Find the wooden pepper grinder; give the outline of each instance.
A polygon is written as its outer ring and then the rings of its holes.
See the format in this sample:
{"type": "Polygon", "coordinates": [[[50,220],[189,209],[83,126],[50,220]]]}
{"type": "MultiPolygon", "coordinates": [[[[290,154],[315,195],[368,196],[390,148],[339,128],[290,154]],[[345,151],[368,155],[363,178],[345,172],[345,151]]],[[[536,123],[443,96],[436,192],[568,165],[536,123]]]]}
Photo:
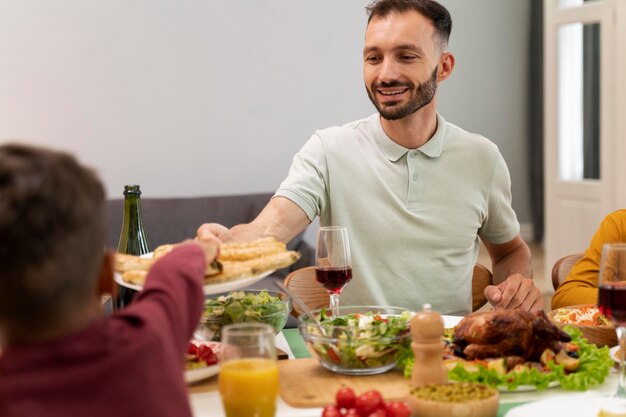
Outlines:
{"type": "Polygon", "coordinates": [[[413,366],[411,383],[414,388],[427,384],[443,383],[447,382],[447,372],[443,363],[443,353],[444,343],[442,339],[443,335],[444,325],[443,320],[439,313],[431,311],[431,304],[424,304],[421,312],[417,312],[411,320],[411,331],[413,341],[411,345],[414,353],[415,361],[413,366]]]}

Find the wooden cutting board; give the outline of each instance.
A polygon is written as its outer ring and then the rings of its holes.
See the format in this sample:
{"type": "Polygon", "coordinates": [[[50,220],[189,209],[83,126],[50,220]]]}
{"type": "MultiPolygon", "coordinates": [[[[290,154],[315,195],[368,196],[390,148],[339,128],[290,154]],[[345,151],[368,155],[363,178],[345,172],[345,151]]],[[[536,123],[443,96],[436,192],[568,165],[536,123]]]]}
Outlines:
{"type": "Polygon", "coordinates": [[[375,389],[380,391],[385,400],[404,400],[408,397],[410,390],[410,380],[404,378],[401,372],[396,369],[382,374],[366,376],[351,376],[334,373],[323,368],[316,359],[312,358],[279,361],[280,381],[280,390],[281,396],[285,402],[294,407],[322,407],[334,403],[337,390],[344,386],[352,387],[358,395],[369,390],[375,389]]]}
{"type": "MultiPolygon", "coordinates": [[[[279,361],[280,383],[280,394],[284,401],[293,407],[322,407],[335,402],[335,395],[338,389],[345,386],[353,388],[357,395],[369,390],[375,389],[381,392],[385,400],[403,400],[407,398],[410,390],[410,381],[404,378],[401,372],[396,369],[383,374],[366,376],[351,376],[334,373],[323,368],[315,358],[306,359],[283,360],[279,361]]],[[[195,393],[218,391],[218,375],[189,386],[189,393],[195,393]]]]}

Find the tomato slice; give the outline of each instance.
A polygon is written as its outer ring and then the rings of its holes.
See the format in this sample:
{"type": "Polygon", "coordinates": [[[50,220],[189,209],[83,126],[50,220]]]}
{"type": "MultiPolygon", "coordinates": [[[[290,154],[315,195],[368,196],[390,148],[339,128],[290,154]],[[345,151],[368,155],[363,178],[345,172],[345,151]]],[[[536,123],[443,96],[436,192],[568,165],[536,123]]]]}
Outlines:
{"type": "Polygon", "coordinates": [[[333,348],[329,347],[328,347],[326,351],[329,358],[336,364],[340,364],[341,361],[340,358],[333,348]]]}

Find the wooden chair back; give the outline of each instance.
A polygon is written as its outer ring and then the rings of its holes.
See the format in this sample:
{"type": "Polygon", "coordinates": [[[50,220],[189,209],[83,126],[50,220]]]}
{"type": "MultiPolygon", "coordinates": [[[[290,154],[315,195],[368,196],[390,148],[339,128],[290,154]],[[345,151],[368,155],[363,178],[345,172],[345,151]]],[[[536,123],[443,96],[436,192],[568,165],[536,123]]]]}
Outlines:
{"type": "MultiPolygon", "coordinates": [[[[294,271],[287,275],[283,284],[301,298],[304,303],[312,310],[327,307],[329,306],[329,297],[328,292],[315,280],[315,266],[309,266],[294,271]]],[[[484,290],[487,286],[492,284],[492,274],[490,270],[478,263],[474,266],[472,282],[472,311],[476,311],[488,301],[484,295],[484,290]]],[[[299,316],[302,312],[298,306],[293,303],[293,313],[295,317],[299,316]]]]}
{"type": "MultiPolygon", "coordinates": [[[[315,266],[308,266],[296,270],[288,274],[284,280],[283,285],[300,297],[309,309],[313,310],[323,308],[329,306],[329,295],[326,289],[317,282],[315,276],[315,266]]],[[[298,317],[302,312],[299,306],[292,302],[293,308],[293,316],[298,317]]]]}
{"type": "Polygon", "coordinates": [[[485,288],[493,283],[493,279],[492,272],[486,267],[479,263],[476,263],[473,270],[472,283],[472,311],[476,311],[488,302],[484,294],[485,288]]]}
{"type": "Polygon", "coordinates": [[[553,287],[556,291],[560,284],[564,282],[571,269],[578,260],[582,258],[583,254],[581,252],[576,254],[572,254],[562,257],[556,261],[552,269],[551,276],[553,287]]]}

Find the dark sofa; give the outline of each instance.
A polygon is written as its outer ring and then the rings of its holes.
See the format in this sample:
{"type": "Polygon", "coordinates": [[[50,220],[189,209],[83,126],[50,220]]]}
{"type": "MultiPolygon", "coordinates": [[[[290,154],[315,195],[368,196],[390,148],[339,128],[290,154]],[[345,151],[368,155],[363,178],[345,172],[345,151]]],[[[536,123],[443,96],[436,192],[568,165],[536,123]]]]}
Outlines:
{"type": "MultiPolygon", "coordinates": [[[[197,228],[203,223],[214,222],[230,227],[242,223],[247,223],[254,219],[271,198],[273,193],[239,195],[167,198],[141,198],[143,224],[149,246],[153,249],[162,244],[179,242],[185,239],[195,237],[197,228]]],[[[314,250],[303,238],[302,233],[288,243],[288,248],[300,252],[302,256],[298,262],[290,267],[280,270],[247,288],[277,290],[273,283],[284,278],[288,273],[296,269],[314,264],[314,250]]],[[[108,225],[108,245],[113,251],[117,248],[123,215],[124,199],[112,199],[106,201],[106,214],[108,225]]],[[[295,323],[291,317],[287,326],[291,326],[295,323]]]]}

